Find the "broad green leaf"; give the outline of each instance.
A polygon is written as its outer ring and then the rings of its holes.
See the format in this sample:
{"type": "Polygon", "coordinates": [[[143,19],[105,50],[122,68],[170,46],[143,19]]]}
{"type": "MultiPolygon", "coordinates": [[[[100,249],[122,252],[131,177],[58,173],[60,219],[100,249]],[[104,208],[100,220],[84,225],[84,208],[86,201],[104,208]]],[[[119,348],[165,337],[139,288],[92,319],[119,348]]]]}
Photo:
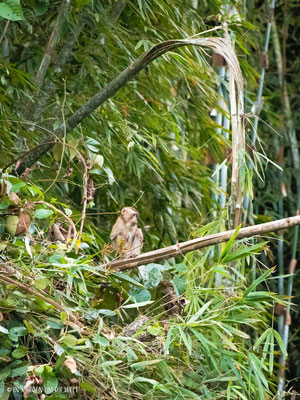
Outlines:
{"type": "Polygon", "coordinates": [[[60,337],[60,342],[61,342],[69,347],[74,347],[77,343],[77,338],[74,336],[70,334],[66,334],[66,335],[61,338],[60,337]]]}
{"type": "Polygon", "coordinates": [[[27,347],[23,346],[20,346],[12,352],[12,356],[17,359],[23,358],[27,353],[28,351],[27,347]]]}
{"type": "Polygon", "coordinates": [[[11,372],[12,372],[10,367],[8,366],[4,366],[4,367],[0,369],[0,381],[5,381],[8,376],[10,376],[11,372]]]}
{"type": "Polygon", "coordinates": [[[43,378],[43,384],[46,395],[51,393],[57,388],[58,384],[58,380],[55,375],[52,369],[53,368],[48,365],[46,365],[45,364],[43,373],[41,375],[42,380],[43,378]]]}
{"type": "Polygon", "coordinates": [[[109,346],[110,343],[108,339],[104,337],[100,336],[95,336],[92,341],[95,343],[99,344],[104,347],[109,346]]]}
{"type": "Polygon", "coordinates": [[[134,299],[136,303],[138,303],[147,302],[151,300],[151,295],[150,291],[146,289],[134,288],[130,290],[130,294],[134,299]]]}
{"type": "Polygon", "coordinates": [[[104,161],[104,157],[101,155],[97,154],[93,161],[96,166],[101,169],[103,167],[104,161]]]}
{"type": "Polygon", "coordinates": [[[35,279],[34,284],[35,287],[40,290],[44,290],[48,285],[49,283],[47,279],[42,277],[35,279]]]}
{"type": "Polygon", "coordinates": [[[20,5],[20,0],[4,0],[0,5],[0,17],[13,21],[18,21],[23,19],[23,13],[22,9],[20,5]]]}
{"type": "MultiPolygon", "coordinates": [[[[9,200],[7,196],[3,197],[3,198],[0,203],[0,210],[2,210],[7,209],[10,203],[9,204],[9,200]]],[[[0,4],[1,6],[1,2],[0,4]]]]}
{"type": "Polygon", "coordinates": [[[14,184],[11,189],[11,192],[16,193],[18,193],[21,188],[27,185],[26,184],[25,182],[20,182],[15,184],[14,184]]]}
{"type": "Polygon", "coordinates": [[[37,219],[44,219],[50,217],[54,212],[53,210],[47,209],[37,209],[36,211],[35,209],[34,217],[37,219]]]}
{"type": "Polygon", "coordinates": [[[12,378],[21,376],[25,375],[27,371],[29,366],[27,362],[24,362],[19,366],[15,368],[13,368],[11,372],[10,377],[12,377],[12,378]]]}
{"type": "Polygon", "coordinates": [[[116,315],[116,312],[112,310],[108,309],[100,309],[99,312],[99,314],[101,314],[108,317],[112,317],[116,315]]]}
{"type": "Polygon", "coordinates": [[[14,341],[18,341],[18,338],[23,336],[27,334],[27,329],[24,327],[14,327],[9,330],[9,335],[10,339],[14,341]]]}
{"type": "Polygon", "coordinates": [[[96,394],[97,392],[97,388],[89,383],[85,381],[79,383],[80,387],[80,388],[93,394],[96,394]]]}

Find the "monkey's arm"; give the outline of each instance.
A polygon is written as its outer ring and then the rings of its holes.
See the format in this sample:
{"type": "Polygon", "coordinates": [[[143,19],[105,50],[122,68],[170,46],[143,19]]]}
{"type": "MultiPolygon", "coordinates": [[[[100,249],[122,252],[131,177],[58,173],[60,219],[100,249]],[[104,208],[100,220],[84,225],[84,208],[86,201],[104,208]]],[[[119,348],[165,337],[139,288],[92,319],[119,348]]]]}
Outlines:
{"type": "Polygon", "coordinates": [[[126,252],[126,258],[130,258],[135,257],[140,254],[143,246],[144,237],[141,229],[139,228],[138,228],[131,247],[130,251],[126,252]]]}

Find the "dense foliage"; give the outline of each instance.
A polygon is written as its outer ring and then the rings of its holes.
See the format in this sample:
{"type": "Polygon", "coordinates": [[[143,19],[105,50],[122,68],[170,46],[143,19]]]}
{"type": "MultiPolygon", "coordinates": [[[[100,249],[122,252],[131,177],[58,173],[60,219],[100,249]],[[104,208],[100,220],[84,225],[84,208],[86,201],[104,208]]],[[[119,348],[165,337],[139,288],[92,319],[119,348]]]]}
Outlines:
{"type": "MultiPolygon", "coordinates": [[[[299,155],[295,126],[300,114],[287,111],[300,109],[296,74],[299,58],[295,61],[297,26],[291,10],[278,3],[271,41],[256,147],[253,142],[253,108],[255,104],[267,23],[268,4],[260,2],[233,5],[217,1],[136,1],[88,1],[6,0],[0,3],[1,32],[0,91],[1,128],[0,269],[0,397],[4,399],[124,398],[195,399],[271,399],[277,395],[280,358],[287,356],[284,334],[284,307],[289,307],[293,276],[286,285],[282,276],[290,273],[285,265],[299,253],[297,229],[269,238],[269,244],[262,239],[234,241],[235,235],[228,243],[124,272],[111,271],[103,265],[116,256],[109,245],[109,232],[122,206],[136,206],[145,238],[144,252],[191,238],[226,230],[228,226],[228,201],[224,209],[220,199],[223,192],[229,200],[229,185],[224,190],[217,176],[225,165],[231,173],[231,130],[221,126],[228,116],[228,81],[219,72],[222,64],[212,52],[186,47],[162,55],[69,133],[58,139],[53,133],[66,119],[142,54],[163,40],[186,38],[226,22],[244,75],[247,164],[244,175],[245,195],[255,200],[243,216],[243,223],[257,223],[295,214],[300,204],[299,155]],[[16,171],[24,153],[29,157],[39,151],[44,140],[50,142],[51,149],[19,177],[16,171]],[[279,53],[283,55],[285,68],[279,75],[275,44],[282,27],[284,35],[279,53]]],[[[288,379],[299,377],[298,350],[299,335],[295,323],[289,357],[292,367],[288,379]]],[[[289,389],[298,388],[292,379],[276,398],[284,398],[289,389]]],[[[222,37],[224,32],[217,30],[205,34],[222,37]]]]}

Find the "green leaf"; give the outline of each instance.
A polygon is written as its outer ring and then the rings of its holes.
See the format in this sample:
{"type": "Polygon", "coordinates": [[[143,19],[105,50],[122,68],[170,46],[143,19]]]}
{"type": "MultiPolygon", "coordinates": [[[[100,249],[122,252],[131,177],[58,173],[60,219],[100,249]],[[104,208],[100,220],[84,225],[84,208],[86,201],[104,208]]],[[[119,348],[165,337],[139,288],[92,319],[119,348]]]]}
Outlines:
{"type": "Polygon", "coordinates": [[[257,286],[266,279],[268,275],[269,275],[274,271],[276,267],[272,267],[263,273],[263,275],[262,275],[254,281],[252,283],[244,293],[244,297],[247,297],[248,294],[253,291],[256,287],[257,286]]]}
{"type": "Polygon", "coordinates": [[[99,344],[104,347],[109,346],[110,343],[108,339],[104,337],[98,336],[97,336],[93,338],[93,342],[99,344]]]}
{"type": "Polygon", "coordinates": [[[14,184],[11,189],[11,192],[16,193],[18,193],[21,188],[27,185],[25,184],[27,183],[21,182],[14,184]]]}
{"type": "Polygon", "coordinates": [[[258,243],[249,247],[241,248],[232,253],[226,255],[222,260],[223,263],[228,263],[234,260],[235,260],[246,257],[247,256],[251,254],[256,254],[262,251],[266,244],[266,242],[262,242],[264,243],[258,243]]]}
{"type": "Polygon", "coordinates": [[[105,316],[110,317],[116,316],[116,312],[112,310],[108,309],[99,309],[99,314],[101,314],[105,316]]]}
{"type": "Polygon", "coordinates": [[[38,376],[41,377],[43,372],[44,372],[44,367],[46,366],[42,365],[34,369],[35,376],[36,375],[38,376]]]}
{"type": "Polygon", "coordinates": [[[27,347],[23,346],[20,346],[12,352],[12,356],[17,359],[23,358],[27,353],[28,350],[27,347]]]}
{"type": "MultiPolygon", "coordinates": [[[[9,205],[9,200],[6,196],[4,197],[3,198],[0,203],[0,210],[2,210],[7,209],[7,208],[9,205]]],[[[0,4],[1,6],[1,2],[0,4]]]]}
{"type": "Polygon", "coordinates": [[[288,354],[282,339],[280,335],[276,330],[272,329],[271,329],[274,336],[275,337],[278,344],[282,353],[286,358],[288,354]]]}
{"type": "Polygon", "coordinates": [[[87,148],[91,151],[98,154],[99,148],[101,145],[99,142],[94,139],[90,137],[86,137],[85,143],[86,143],[87,148]]]}
{"type": "Polygon", "coordinates": [[[4,327],[0,325],[0,333],[7,334],[10,332],[4,327]]]}
{"type": "Polygon", "coordinates": [[[23,322],[26,327],[28,331],[29,332],[34,335],[35,334],[35,330],[29,321],[23,320],[23,322]]]}
{"type": "Polygon", "coordinates": [[[45,1],[44,3],[40,3],[36,4],[35,11],[37,16],[41,16],[41,15],[45,14],[48,9],[48,5],[45,1]]]}
{"type": "Polygon", "coordinates": [[[67,313],[65,312],[61,312],[60,314],[60,318],[63,323],[65,324],[67,321],[67,313]]]}
{"type": "Polygon", "coordinates": [[[20,5],[20,0],[4,0],[0,5],[0,17],[13,21],[18,21],[23,19],[23,13],[22,9],[20,5]]]}
{"type": "Polygon", "coordinates": [[[257,349],[262,343],[263,342],[265,341],[270,334],[270,333],[272,330],[272,328],[268,328],[258,339],[254,345],[253,348],[253,350],[257,349]]]}
{"type": "Polygon", "coordinates": [[[109,275],[110,277],[114,277],[122,281],[125,281],[133,284],[133,285],[143,288],[145,287],[139,282],[127,275],[121,272],[114,272],[109,275]]]}
{"type": "Polygon", "coordinates": [[[103,156],[98,154],[98,156],[97,154],[93,161],[95,166],[96,166],[101,169],[103,166],[104,162],[104,158],[103,156]]]}
{"type": "Polygon", "coordinates": [[[0,369],[0,381],[2,380],[6,380],[6,378],[10,375],[11,371],[11,368],[8,366],[6,366],[0,369]]]}
{"type": "Polygon", "coordinates": [[[77,343],[77,338],[74,336],[70,334],[67,334],[60,339],[61,342],[69,347],[74,347],[77,343]]]}
{"type": "Polygon", "coordinates": [[[138,368],[143,368],[149,366],[155,365],[163,361],[160,359],[155,359],[157,360],[152,360],[139,362],[131,364],[131,367],[138,368]]]}
{"type": "Polygon", "coordinates": [[[27,362],[23,363],[18,367],[13,369],[10,375],[11,378],[25,375],[28,369],[28,365],[29,366],[27,362]]]}
{"type": "Polygon", "coordinates": [[[157,326],[149,326],[148,325],[147,330],[152,336],[158,336],[161,332],[162,331],[161,327],[157,326]]]}
{"type": "Polygon", "coordinates": [[[89,383],[85,381],[81,382],[80,381],[80,385],[81,389],[82,389],[89,392],[93,394],[96,394],[97,392],[97,390],[95,386],[93,386],[89,383]]]}
{"type": "Polygon", "coordinates": [[[41,290],[45,289],[48,285],[49,283],[47,279],[42,277],[40,278],[35,279],[34,284],[34,285],[37,289],[41,290]]]}
{"type": "Polygon", "coordinates": [[[0,236],[4,233],[5,227],[5,221],[1,216],[0,218],[0,236]]]}
{"type": "Polygon", "coordinates": [[[53,210],[47,209],[41,209],[43,208],[35,210],[34,217],[37,219],[44,219],[50,217],[54,212],[53,210]]]}
{"type": "Polygon", "coordinates": [[[55,144],[53,147],[53,156],[55,160],[59,162],[60,161],[61,161],[63,149],[63,145],[59,144],[55,144]]]}
{"type": "Polygon", "coordinates": [[[212,302],[212,300],[210,300],[201,307],[187,322],[186,324],[191,324],[195,323],[198,319],[204,312],[207,308],[209,308],[212,302]]]}
{"type": "Polygon", "coordinates": [[[4,381],[0,381],[0,397],[1,399],[4,392],[5,388],[5,386],[4,381]]]}
{"type": "Polygon", "coordinates": [[[105,172],[108,178],[110,186],[111,185],[115,182],[115,179],[113,173],[110,168],[106,167],[103,168],[103,169],[105,172]]]}
{"type": "Polygon", "coordinates": [[[57,388],[58,384],[58,380],[55,375],[52,369],[53,368],[48,365],[45,365],[44,368],[43,373],[42,371],[41,377],[43,380],[43,384],[46,395],[51,393],[57,388]]]}
{"type": "Polygon", "coordinates": [[[134,299],[136,303],[146,302],[150,300],[151,300],[151,294],[148,289],[132,288],[134,289],[130,290],[130,294],[134,299]]]}
{"type": "Polygon", "coordinates": [[[220,262],[223,263],[223,260],[227,255],[230,251],[236,238],[241,227],[241,225],[239,225],[234,232],[228,242],[227,242],[225,247],[221,254],[220,258],[220,262]]]}
{"type": "Polygon", "coordinates": [[[14,341],[18,341],[18,338],[27,334],[27,329],[24,327],[14,327],[9,330],[9,338],[14,341]]]}
{"type": "Polygon", "coordinates": [[[142,278],[144,282],[145,288],[150,289],[157,287],[160,282],[162,279],[162,272],[160,272],[164,269],[162,265],[156,264],[150,264],[143,266],[139,267],[139,273],[142,278]]]}
{"type": "Polygon", "coordinates": [[[124,305],[123,304],[122,308],[136,308],[143,307],[145,306],[153,303],[153,301],[146,301],[142,302],[132,304],[124,305]]]}
{"type": "Polygon", "coordinates": [[[8,216],[7,216],[5,224],[6,231],[13,237],[14,237],[17,230],[17,229],[19,222],[19,217],[16,215],[10,215],[8,216]]]}
{"type": "Polygon", "coordinates": [[[58,320],[57,321],[49,320],[48,318],[47,323],[47,325],[53,329],[55,329],[59,330],[63,328],[64,327],[64,323],[62,323],[62,322],[58,320]]]}

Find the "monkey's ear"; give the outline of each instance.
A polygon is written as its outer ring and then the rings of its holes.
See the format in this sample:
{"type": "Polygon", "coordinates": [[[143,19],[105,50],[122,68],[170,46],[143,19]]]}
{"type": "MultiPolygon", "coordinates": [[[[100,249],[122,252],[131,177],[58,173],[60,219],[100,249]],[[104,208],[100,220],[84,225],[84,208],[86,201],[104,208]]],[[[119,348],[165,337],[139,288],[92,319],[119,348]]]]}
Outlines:
{"type": "Polygon", "coordinates": [[[126,213],[126,209],[124,207],[121,211],[121,214],[125,214],[126,213]]]}

